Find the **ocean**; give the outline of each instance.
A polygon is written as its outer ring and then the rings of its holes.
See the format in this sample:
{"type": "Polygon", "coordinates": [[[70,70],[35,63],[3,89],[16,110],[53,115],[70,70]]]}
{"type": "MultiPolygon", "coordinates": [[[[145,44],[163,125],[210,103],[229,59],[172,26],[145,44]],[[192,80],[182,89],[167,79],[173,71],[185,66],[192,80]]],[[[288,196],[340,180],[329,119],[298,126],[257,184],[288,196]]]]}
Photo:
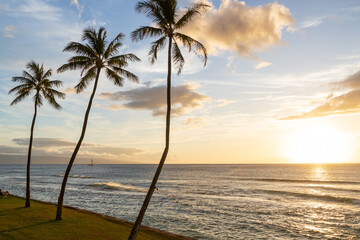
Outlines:
{"type": "MultiPolygon", "coordinates": [[[[360,239],[360,164],[335,164],[313,165],[308,164],[250,165],[241,164],[237,165],[165,165],[151,202],[142,224],[198,239],[332,239],[360,239]]],[[[100,213],[134,222],[155,171],[157,165],[73,165],[66,191],[64,204],[100,213]]],[[[66,165],[31,165],[31,198],[56,203],[66,165]]],[[[26,172],[26,165],[0,165],[0,188],[16,195],[25,196],[26,172]]]]}

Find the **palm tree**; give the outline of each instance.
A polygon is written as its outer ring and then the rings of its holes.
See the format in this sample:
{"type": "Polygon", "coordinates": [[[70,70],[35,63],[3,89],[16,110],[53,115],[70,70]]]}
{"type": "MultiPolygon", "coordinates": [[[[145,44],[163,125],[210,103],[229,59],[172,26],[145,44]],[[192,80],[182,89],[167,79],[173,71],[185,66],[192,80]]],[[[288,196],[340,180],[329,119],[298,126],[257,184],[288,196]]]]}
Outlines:
{"type": "Polygon", "coordinates": [[[179,47],[178,42],[190,51],[192,50],[197,55],[201,56],[205,67],[207,59],[207,53],[205,48],[201,43],[190,37],[177,31],[185,27],[196,15],[200,14],[200,11],[209,6],[203,3],[197,3],[187,9],[183,15],[179,18],[179,12],[177,4],[177,0],[149,0],[138,2],[135,8],[137,12],[146,14],[153,22],[153,26],[143,26],[132,32],[131,36],[133,41],[139,41],[147,37],[161,37],[152,43],[149,53],[150,60],[153,64],[157,59],[157,53],[165,47],[166,41],[168,41],[168,62],[167,85],[167,105],[166,122],[165,147],[159,164],[138,216],[128,239],[133,240],[135,239],[145,213],[155,188],[169,150],[170,123],[171,105],[171,65],[173,61],[179,75],[180,74],[184,65],[185,61],[179,47]]]}
{"type": "Polygon", "coordinates": [[[65,94],[52,88],[62,86],[62,81],[58,80],[50,80],[49,77],[53,74],[51,69],[45,71],[44,66],[39,64],[34,61],[30,61],[25,67],[30,70],[28,72],[24,70],[22,76],[14,77],[12,79],[13,82],[21,83],[9,91],[9,94],[15,92],[16,98],[12,101],[10,105],[14,105],[21,101],[28,96],[34,91],[35,95],[33,96],[34,104],[34,114],[31,127],[29,145],[28,152],[27,169],[26,198],[25,207],[30,207],[30,171],[31,155],[33,139],[33,134],[35,122],[37,114],[37,108],[43,105],[43,99],[47,100],[50,104],[50,105],[59,110],[61,109],[61,106],[56,102],[55,97],[58,97],[63,99],[65,98],[65,94]]]}
{"type": "Polygon", "coordinates": [[[63,51],[76,53],[77,55],[68,59],[67,63],[61,66],[57,71],[61,73],[68,70],[72,70],[81,69],[81,78],[79,83],[75,87],[77,93],[82,92],[89,85],[92,80],[95,80],[92,93],[89,100],[83,123],[81,134],[70,160],[66,170],[62,184],[57,207],[56,220],[62,220],[62,211],[63,201],[67,180],[72,167],[85,135],[89,114],[96,91],[101,70],[104,69],[107,77],[109,79],[117,86],[123,87],[124,77],[135,82],[138,82],[138,77],[132,73],[124,69],[124,67],[128,66],[128,61],[141,61],[138,57],[133,54],[116,55],[118,52],[118,48],[122,45],[121,41],[124,36],[122,33],[118,34],[107,46],[106,36],[107,34],[105,28],[101,27],[97,32],[93,27],[88,27],[83,30],[82,41],[88,42],[84,44],[76,42],[71,42],[65,47],[63,51]]]}

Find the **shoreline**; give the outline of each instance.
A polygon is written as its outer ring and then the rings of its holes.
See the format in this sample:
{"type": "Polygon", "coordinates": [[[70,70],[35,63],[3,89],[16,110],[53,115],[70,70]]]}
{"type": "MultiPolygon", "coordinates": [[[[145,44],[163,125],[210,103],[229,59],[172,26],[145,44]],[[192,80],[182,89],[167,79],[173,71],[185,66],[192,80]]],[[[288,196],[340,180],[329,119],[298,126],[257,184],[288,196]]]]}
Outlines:
{"type": "MultiPolygon", "coordinates": [[[[92,211],[79,208],[67,205],[63,205],[63,208],[77,211],[77,212],[94,215],[107,220],[121,224],[132,226],[134,223],[129,221],[99,213],[92,211]]],[[[173,233],[147,226],[141,225],[141,230],[145,230],[149,231],[163,235],[170,237],[171,237],[182,240],[196,240],[196,239],[178,234],[173,233]]],[[[56,203],[48,202],[31,198],[31,201],[34,202],[50,205],[57,206],[57,204],[56,203]]],[[[25,199],[26,198],[21,196],[10,194],[11,195],[7,197],[12,197],[21,199],[25,199]]],[[[55,213],[54,211],[54,215],[55,217],[55,213]]]]}

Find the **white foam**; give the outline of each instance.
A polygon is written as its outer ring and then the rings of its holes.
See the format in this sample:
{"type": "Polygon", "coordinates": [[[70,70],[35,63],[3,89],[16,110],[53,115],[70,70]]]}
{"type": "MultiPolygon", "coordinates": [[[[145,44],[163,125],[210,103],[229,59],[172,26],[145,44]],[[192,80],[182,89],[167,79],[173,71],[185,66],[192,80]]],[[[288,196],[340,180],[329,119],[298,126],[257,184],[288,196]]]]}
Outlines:
{"type": "Polygon", "coordinates": [[[132,190],[146,192],[147,190],[148,189],[135,187],[133,186],[125,185],[113,182],[107,182],[105,183],[95,183],[91,185],[96,186],[101,186],[107,188],[115,189],[130,190],[130,191],[132,190]]]}

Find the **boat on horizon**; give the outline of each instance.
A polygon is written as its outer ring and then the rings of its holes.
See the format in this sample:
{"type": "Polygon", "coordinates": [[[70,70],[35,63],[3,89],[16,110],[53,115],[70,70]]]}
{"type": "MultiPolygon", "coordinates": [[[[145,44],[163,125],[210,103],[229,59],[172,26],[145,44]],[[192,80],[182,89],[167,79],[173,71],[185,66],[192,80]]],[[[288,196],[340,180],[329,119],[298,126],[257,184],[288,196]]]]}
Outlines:
{"type": "Polygon", "coordinates": [[[94,166],[94,163],[92,157],[91,160],[90,164],[87,165],[89,166],[94,166]]]}

